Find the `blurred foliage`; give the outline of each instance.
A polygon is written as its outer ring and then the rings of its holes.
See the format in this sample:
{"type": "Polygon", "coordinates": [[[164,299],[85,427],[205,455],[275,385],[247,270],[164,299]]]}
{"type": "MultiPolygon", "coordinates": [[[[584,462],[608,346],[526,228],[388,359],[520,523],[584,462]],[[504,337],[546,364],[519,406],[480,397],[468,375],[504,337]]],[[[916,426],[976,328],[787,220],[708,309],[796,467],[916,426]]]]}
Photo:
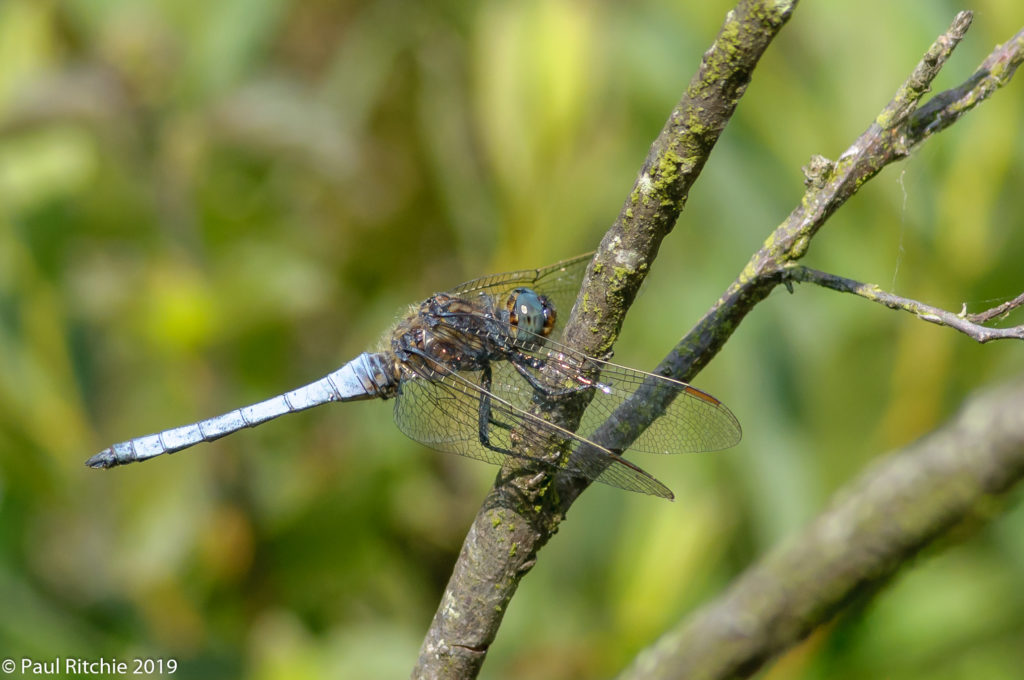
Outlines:
{"type": "MultiPolygon", "coordinates": [[[[545,264],[593,248],[621,205],[650,142],[691,75],[731,3],[549,1],[442,3],[251,0],[2,0],[0,9],[0,499],[0,656],[175,657],[187,678],[405,677],[473,514],[496,470],[429,451],[398,434],[385,403],[356,403],[292,416],[175,457],[105,473],[84,469],[83,459],[110,443],[226,411],[310,381],[372,345],[400,307],[479,274],[545,264]]],[[[1019,344],[978,346],[957,334],[852,298],[804,286],[761,304],[698,382],[730,404],[745,425],[745,442],[727,453],[639,461],[676,490],[675,504],[596,487],[585,495],[522,586],[484,669],[488,678],[604,677],[612,674],[670,623],[718,592],[746,564],[815,515],[830,494],[875,457],[936,427],[974,389],[1024,369],[1019,344]]],[[[804,3],[769,51],[626,323],[617,358],[645,369],[657,363],[800,198],[803,165],[813,152],[835,157],[866,127],[961,4],[867,0],[859,3],[804,3]]],[[[1020,293],[1024,246],[1024,83],[1018,82],[865,187],[815,240],[807,263],[948,308],[980,310],[1020,293]]],[[[765,672],[771,678],[1018,678],[1024,650],[1024,508],[1009,511],[923,558],[876,599],[844,615],[765,672]]],[[[977,0],[975,24],[936,86],[952,87],[1024,23],[1024,5],[1006,0],[977,0]]]]}

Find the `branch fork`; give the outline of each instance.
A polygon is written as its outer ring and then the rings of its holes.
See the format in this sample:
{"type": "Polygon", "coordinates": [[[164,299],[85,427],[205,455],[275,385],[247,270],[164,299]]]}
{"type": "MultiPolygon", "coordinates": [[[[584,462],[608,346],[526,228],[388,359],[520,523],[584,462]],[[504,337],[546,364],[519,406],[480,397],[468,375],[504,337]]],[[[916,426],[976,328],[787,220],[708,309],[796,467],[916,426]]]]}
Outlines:
{"type": "MultiPolygon", "coordinates": [[[[938,38],[869,127],[835,162],[815,155],[805,168],[806,193],[786,221],[775,229],[723,294],[653,371],[687,383],[718,353],[746,315],[780,283],[791,289],[793,282],[807,282],[856,295],[960,331],[980,342],[1003,338],[1024,339],[1022,328],[996,329],[982,325],[1024,304],[1024,297],[976,315],[956,314],[883,291],[878,287],[798,265],[827,218],[886,165],[906,157],[918,144],[952,124],[1010,80],[1024,57],[1024,29],[993,51],[966,82],[919,105],[932,82],[970,26],[972,13],[961,12],[938,38]]],[[[651,149],[616,221],[605,235],[588,272],[562,341],[591,356],[602,356],[611,349],[625,315],[663,240],[677,219],[691,187],[740,99],[762,54],[795,10],[796,0],[741,0],[726,18],[721,31],[651,149]]],[[[512,595],[586,483],[558,477],[549,485],[527,486],[499,481],[489,494],[470,529],[448,585],[423,644],[413,677],[464,678],[477,676],[512,595]]],[[[747,609],[741,617],[751,637],[742,649],[735,644],[735,626],[707,626],[695,646],[686,647],[670,634],[646,660],[670,657],[673,665],[642,662],[627,673],[632,678],[676,677],[681,661],[674,649],[687,652],[686,667],[705,669],[694,677],[727,677],[756,670],[765,660],[828,619],[854,590],[880,585],[895,568],[870,570],[863,578],[826,584],[830,602],[812,602],[797,626],[771,626],[791,613],[784,606],[747,609]],[[754,639],[763,630],[766,639],[754,639]]],[[[970,506],[971,496],[935,510],[942,519],[888,529],[891,565],[902,563],[970,506]]],[[[776,561],[756,568],[704,616],[734,622],[728,607],[747,582],[756,582],[776,561]]],[[[815,552],[799,542],[795,546],[802,567],[815,570],[815,552]]],[[[938,466],[934,483],[943,484],[962,469],[938,466]]],[[[1007,486],[1024,476],[1024,463],[1003,474],[1007,486]]],[[[850,540],[836,549],[856,550],[859,545],[850,540]]],[[[992,491],[980,486],[974,496],[992,491]]]]}

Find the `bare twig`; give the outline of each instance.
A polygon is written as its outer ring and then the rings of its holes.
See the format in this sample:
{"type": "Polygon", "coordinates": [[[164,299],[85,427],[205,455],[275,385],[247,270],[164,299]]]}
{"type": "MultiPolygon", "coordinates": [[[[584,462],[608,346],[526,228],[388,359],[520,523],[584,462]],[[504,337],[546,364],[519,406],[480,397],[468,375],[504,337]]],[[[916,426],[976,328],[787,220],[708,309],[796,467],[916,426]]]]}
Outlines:
{"type": "MultiPolygon", "coordinates": [[[[823,272],[800,265],[789,265],[785,271],[788,280],[813,283],[836,291],[850,293],[884,305],[889,308],[908,312],[925,321],[956,329],[980,343],[1001,339],[1024,339],[1024,325],[1007,328],[989,328],[974,322],[965,313],[958,314],[887,292],[874,284],[869,284],[823,272]]],[[[1012,301],[997,308],[1000,312],[991,315],[992,310],[975,316],[989,315],[987,320],[1011,309],[1012,301]]],[[[1024,294],[1016,300],[1024,301],[1024,294]]]]}
{"type": "Polygon", "coordinates": [[[970,401],[953,422],[918,442],[879,461],[837,494],[832,506],[800,533],[743,573],[723,595],[664,636],[619,677],[623,679],[699,678],[703,680],[746,677],[754,673],[764,662],[801,639],[857,595],[876,591],[914,554],[980,508],[991,508],[990,498],[1005,492],[1024,477],[1024,379],[988,392],[970,401]]]}
{"type": "Polygon", "coordinates": [[[966,314],[966,302],[961,315],[966,319],[974,323],[985,323],[993,319],[1002,317],[1011,311],[1024,305],[1024,292],[1022,294],[1011,300],[979,313],[966,314]]]}

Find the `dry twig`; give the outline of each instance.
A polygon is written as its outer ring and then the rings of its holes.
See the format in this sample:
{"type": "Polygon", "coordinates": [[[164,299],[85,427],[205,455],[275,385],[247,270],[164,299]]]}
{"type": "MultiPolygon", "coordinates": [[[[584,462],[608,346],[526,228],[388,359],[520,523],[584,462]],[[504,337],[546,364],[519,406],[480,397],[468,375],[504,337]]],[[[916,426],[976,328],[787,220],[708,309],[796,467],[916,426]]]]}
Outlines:
{"type": "Polygon", "coordinates": [[[1004,328],[990,328],[981,324],[1007,313],[1024,301],[1024,296],[987,311],[973,315],[952,312],[884,291],[877,285],[860,282],[799,265],[789,265],[786,269],[787,281],[809,282],[840,292],[851,293],[883,305],[891,309],[906,311],[915,315],[921,320],[956,329],[980,343],[1001,339],[1024,339],[1024,325],[1004,328]]]}

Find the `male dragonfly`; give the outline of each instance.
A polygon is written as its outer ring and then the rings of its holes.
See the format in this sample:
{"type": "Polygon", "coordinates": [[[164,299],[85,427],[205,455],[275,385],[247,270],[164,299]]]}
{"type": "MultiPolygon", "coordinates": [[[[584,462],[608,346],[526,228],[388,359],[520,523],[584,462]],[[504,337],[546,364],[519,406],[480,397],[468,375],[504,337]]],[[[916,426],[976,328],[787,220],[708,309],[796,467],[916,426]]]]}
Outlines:
{"type": "Polygon", "coordinates": [[[401,432],[429,447],[501,465],[511,458],[535,461],[541,470],[567,473],[624,489],[672,499],[672,492],[654,477],[598,441],[598,428],[620,417],[617,409],[639,389],[662,391],[676,395],[663,412],[628,447],[633,450],[657,453],[718,450],[734,446],[741,437],[740,425],[732,413],[714,397],[687,384],[586,356],[550,339],[563,320],[559,312],[571,308],[591,253],[539,269],[484,276],[430,297],[416,305],[383,336],[379,351],[365,353],[311,384],[216,417],[115,444],[87,460],[88,467],[107,468],[172,453],[284,415],[334,401],[395,398],[394,417],[401,432]],[[535,405],[586,390],[593,392],[577,434],[563,429],[534,414],[535,405]],[[544,454],[552,440],[561,443],[562,454],[553,459],[544,454]]]}

